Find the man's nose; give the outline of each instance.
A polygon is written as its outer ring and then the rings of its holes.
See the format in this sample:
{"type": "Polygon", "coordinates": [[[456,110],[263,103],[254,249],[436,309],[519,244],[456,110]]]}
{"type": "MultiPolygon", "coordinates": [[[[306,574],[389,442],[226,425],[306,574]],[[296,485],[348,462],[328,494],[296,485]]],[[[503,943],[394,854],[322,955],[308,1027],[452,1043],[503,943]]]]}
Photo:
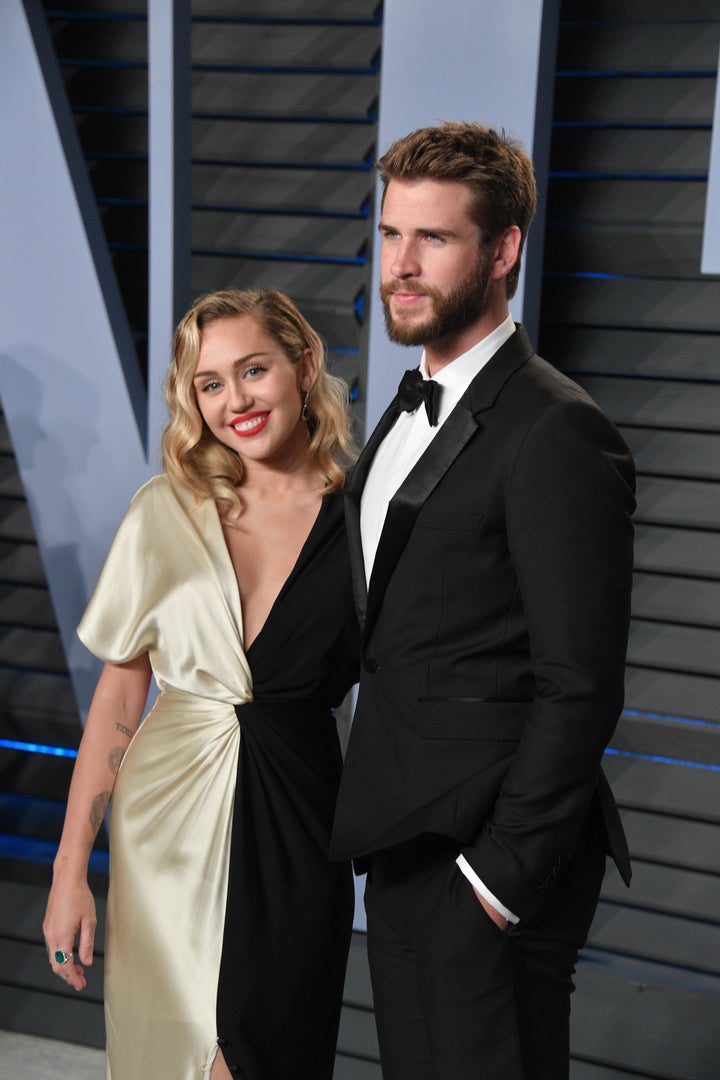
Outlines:
{"type": "Polygon", "coordinates": [[[393,257],[389,267],[393,276],[397,278],[406,278],[419,276],[420,268],[415,246],[411,241],[406,241],[398,244],[393,253],[393,257]]]}

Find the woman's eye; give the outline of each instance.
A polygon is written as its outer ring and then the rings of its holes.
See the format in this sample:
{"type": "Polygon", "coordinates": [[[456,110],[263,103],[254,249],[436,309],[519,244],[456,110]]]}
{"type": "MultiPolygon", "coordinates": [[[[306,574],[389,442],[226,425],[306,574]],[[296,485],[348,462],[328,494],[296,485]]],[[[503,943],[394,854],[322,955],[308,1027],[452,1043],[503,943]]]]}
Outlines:
{"type": "Polygon", "coordinates": [[[265,370],[262,365],[254,364],[245,369],[245,375],[253,377],[265,370]]]}
{"type": "Polygon", "coordinates": [[[212,380],[202,385],[202,392],[211,392],[219,388],[221,384],[216,380],[212,380]]]}

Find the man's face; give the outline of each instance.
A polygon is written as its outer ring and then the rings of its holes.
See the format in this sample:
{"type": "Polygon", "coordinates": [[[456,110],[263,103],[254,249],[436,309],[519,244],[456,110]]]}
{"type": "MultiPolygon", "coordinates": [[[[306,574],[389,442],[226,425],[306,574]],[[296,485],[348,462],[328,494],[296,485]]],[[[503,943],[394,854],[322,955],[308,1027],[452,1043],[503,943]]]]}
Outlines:
{"type": "Polygon", "coordinates": [[[381,297],[384,307],[387,332],[391,340],[404,345],[426,345],[461,334],[479,322],[486,307],[489,285],[489,271],[492,255],[481,247],[480,231],[469,215],[470,193],[464,183],[424,179],[415,181],[391,180],[386,191],[381,223],[381,297]]]}

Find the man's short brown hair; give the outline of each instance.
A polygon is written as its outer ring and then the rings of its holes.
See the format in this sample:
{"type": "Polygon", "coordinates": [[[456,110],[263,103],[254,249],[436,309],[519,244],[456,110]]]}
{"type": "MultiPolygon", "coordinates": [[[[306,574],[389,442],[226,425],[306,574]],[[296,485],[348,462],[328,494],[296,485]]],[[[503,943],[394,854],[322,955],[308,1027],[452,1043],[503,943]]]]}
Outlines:
{"type": "Polygon", "coordinates": [[[383,185],[383,198],[390,180],[413,180],[428,179],[454,181],[466,184],[472,193],[471,216],[480,229],[483,246],[489,245],[509,227],[517,226],[521,233],[521,244],[517,262],[506,278],[507,296],[512,297],[516,291],[520,269],[520,256],[536,205],[536,187],[532,163],[520,143],[505,133],[470,122],[447,122],[441,125],[421,128],[395,141],[378,161],[379,174],[383,185]]]}

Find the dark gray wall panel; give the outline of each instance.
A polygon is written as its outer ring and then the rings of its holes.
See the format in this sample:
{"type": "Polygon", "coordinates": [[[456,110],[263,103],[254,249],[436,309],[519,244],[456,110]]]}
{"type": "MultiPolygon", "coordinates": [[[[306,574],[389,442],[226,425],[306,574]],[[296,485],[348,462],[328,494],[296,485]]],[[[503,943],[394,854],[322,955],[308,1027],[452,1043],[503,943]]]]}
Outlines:
{"type": "Polygon", "coordinates": [[[720,578],[720,546],[716,533],[689,529],[677,529],[637,524],[635,532],[635,566],[640,569],[672,574],[685,574],[716,579],[720,578]]]}
{"type": "Polygon", "coordinates": [[[720,630],[720,583],[716,581],[702,580],[636,572],[633,587],[633,615],[640,619],[651,619],[691,624],[698,626],[710,626],[720,630]]]}
{"type": "Polygon", "coordinates": [[[720,771],[683,765],[679,767],[669,763],[606,754],[603,766],[611,782],[618,802],[624,808],[675,816],[682,823],[683,819],[711,823],[715,829],[720,823],[720,802],[718,798],[720,771]]]}
{"type": "Polygon", "coordinates": [[[720,351],[715,334],[685,334],[678,332],[656,332],[651,330],[556,325],[546,327],[543,334],[543,342],[548,359],[554,360],[559,356],[563,357],[562,367],[570,373],[599,373],[684,379],[720,379],[720,351]]]}
{"type": "Polygon", "coordinates": [[[634,457],[638,471],[646,475],[662,475],[668,477],[720,480],[720,434],[706,434],[685,431],[652,429],[639,427],[627,427],[620,424],[622,433],[634,457]]]}
{"type": "Polygon", "coordinates": [[[689,675],[673,669],[667,671],[633,666],[629,664],[626,672],[625,687],[625,704],[628,709],[716,722],[720,722],[720,699],[717,676],[689,675]]]}

